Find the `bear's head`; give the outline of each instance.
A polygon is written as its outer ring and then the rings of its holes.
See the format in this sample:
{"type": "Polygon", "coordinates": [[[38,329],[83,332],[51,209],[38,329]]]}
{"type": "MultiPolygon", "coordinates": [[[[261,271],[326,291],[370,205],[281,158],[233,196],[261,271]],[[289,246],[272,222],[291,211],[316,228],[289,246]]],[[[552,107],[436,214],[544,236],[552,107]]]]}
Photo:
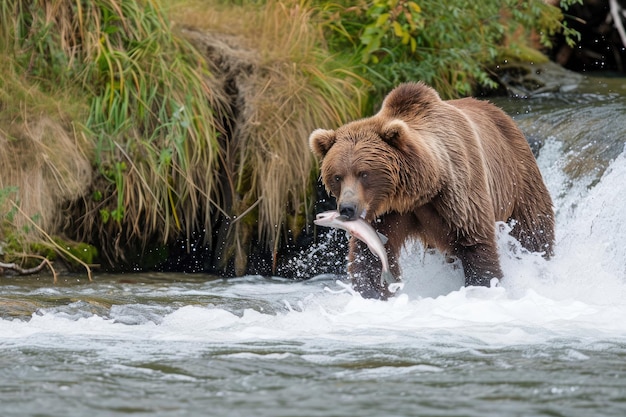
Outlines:
{"type": "Polygon", "coordinates": [[[370,221],[383,214],[392,210],[403,211],[402,204],[409,210],[409,201],[416,185],[412,180],[414,176],[413,172],[423,158],[423,147],[416,138],[416,133],[401,119],[388,119],[375,116],[353,122],[334,130],[317,129],[309,136],[309,143],[313,153],[322,158],[321,175],[327,191],[337,199],[337,207],[340,214],[351,220],[360,217],[370,221]]]}

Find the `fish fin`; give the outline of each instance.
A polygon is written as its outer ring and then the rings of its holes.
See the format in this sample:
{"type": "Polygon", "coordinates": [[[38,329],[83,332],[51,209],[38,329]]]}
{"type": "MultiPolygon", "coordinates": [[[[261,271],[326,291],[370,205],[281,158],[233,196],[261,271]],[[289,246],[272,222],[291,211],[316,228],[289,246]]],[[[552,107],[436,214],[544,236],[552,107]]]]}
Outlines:
{"type": "Polygon", "coordinates": [[[381,275],[381,285],[390,284],[392,284],[396,282],[396,279],[390,271],[383,271],[381,275]]]}
{"type": "Polygon", "coordinates": [[[379,232],[377,232],[378,236],[383,244],[384,245],[388,242],[388,238],[386,236],[379,232]]]}

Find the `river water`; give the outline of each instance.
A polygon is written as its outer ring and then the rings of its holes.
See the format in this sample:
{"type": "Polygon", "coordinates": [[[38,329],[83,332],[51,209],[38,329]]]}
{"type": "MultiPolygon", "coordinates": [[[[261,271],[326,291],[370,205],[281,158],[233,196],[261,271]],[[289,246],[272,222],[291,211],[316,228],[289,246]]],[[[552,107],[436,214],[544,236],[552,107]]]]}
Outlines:
{"type": "MultiPolygon", "coordinates": [[[[65,277],[55,286],[48,276],[0,279],[0,409],[3,416],[328,416],[626,416],[626,155],[626,81],[587,80],[590,90],[498,103],[514,115],[526,133],[543,143],[538,160],[558,211],[556,255],[550,262],[523,251],[507,234],[507,226],[499,224],[499,240],[505,280],[494,288],[461,288],[462,276],[458,267],[414,244],[403,253],[404,285],[390,301],[365,300],[352,292],[342,276],[321,275],[305,281],[252,276],[226,280],[201,275],[161,274],[96,275],[93,284],[80,277],[65,277]]],[[[313,253],[324,249],[324,243],[298,260],[303,275],[315,269],[313,253]]]]}

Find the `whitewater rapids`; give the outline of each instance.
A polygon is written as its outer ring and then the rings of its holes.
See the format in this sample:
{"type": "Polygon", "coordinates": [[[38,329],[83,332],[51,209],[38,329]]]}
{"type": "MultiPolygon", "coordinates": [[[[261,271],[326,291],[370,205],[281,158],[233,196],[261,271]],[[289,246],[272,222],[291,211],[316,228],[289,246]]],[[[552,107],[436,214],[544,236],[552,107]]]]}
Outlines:
{"type": "MultiPolygon", "coordinates": [[[[505,278],[494,288],[463,288],[461,268],[414,245],[401,256],[405,284],[390,301],[364,300],[339,276],[318,276],[306,281],[249,276],[230,280],[210,279],[173,274],[99,276],[93,284],[68,279],[57,287],[44,280],[4,279],[0,288],[0,402],[3,416],[46,415],[83,416],[129,415],[310,416],[450,415],[483,416],[521,415],[622,416],[626,413],[626,251],[624,222],[626,210],[626,155],[623,151],[598,178],[582,178],[572,183],[563,172],[562,144],[554,138],[545,142],[538,161],[555,203],[557,239],[554,258],[548,262],[536,254],[526,253],[507,235],[507,225],[499,225],[500,254],[505,278]]],[[[302,265],[312,260],[303,255],[302,265]]]]}

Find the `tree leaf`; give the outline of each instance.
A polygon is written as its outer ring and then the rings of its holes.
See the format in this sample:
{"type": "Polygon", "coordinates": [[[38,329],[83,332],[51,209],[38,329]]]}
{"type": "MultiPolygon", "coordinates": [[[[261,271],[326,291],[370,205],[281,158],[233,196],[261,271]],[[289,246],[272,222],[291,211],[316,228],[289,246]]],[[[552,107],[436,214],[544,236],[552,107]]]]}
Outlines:
{"type": "Polygon", "coordinates": [[[394,21],[392,25],[396,36],[401,38],[404,37],[405,32],[399,22],[395,21],[394,21]]]}
{"type": "Polygon", "coordinates": [[[416,3],[412,1],[409,1],[407,4],[410,9],[415,13],[420,13],[421,11],[421,10],[420,6],[416,3]]]}
{"type": "Polygon", "coordinates": [[[377,18],[376,23],[375,25],[379,27],[384,25],[388,20],[390,15],[389,13],[383,13],[377,18]]]}

